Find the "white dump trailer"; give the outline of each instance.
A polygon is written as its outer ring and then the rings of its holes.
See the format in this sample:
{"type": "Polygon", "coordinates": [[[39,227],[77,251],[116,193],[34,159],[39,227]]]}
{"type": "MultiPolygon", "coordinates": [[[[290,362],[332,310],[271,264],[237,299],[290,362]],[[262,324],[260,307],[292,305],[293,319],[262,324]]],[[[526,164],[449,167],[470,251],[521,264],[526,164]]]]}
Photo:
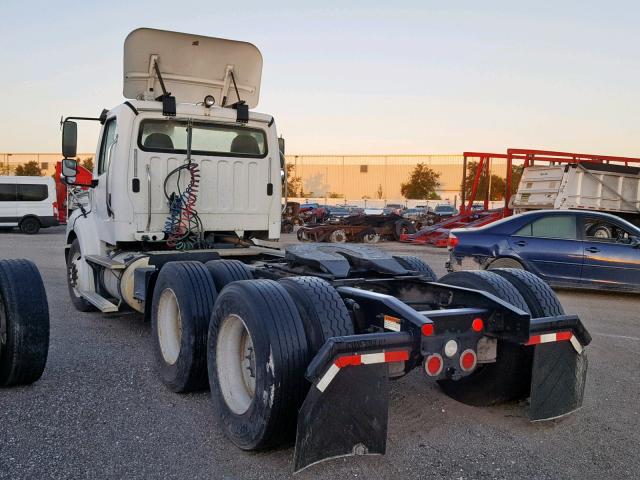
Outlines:
{"type": "Polygon", "coordinates": [[[577,209],[603,211],[615,214],[640,226],[640,168],[616,164],[594,163],[586,162],[565,165],[533,166],[525,168],[517,192],[512,199],[511,207],[517,213],[539,209],[577,209]]]}

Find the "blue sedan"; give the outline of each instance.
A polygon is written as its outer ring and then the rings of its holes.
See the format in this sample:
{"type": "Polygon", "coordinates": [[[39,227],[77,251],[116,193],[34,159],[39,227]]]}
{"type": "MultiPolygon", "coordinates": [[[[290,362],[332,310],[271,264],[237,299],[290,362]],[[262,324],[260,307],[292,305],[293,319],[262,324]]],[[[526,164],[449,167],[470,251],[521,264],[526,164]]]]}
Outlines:
{"type": "Polygon", "coordinates": [[[449,271],[476,269],[509,268],[523,268],[538,275],[553,286],[620,290],[640,292],[640,228],[616,216],[604,213],[568,210],[541,210],[513,216],[479,228],[453,229],[449,238],[450,258],[446,265],[449,271]]]}

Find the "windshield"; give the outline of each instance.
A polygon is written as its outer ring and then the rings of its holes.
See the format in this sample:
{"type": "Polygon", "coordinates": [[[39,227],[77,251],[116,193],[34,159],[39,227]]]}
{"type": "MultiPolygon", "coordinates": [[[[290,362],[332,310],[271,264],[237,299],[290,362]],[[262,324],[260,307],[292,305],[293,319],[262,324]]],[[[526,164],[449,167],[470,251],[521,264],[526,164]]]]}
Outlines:
{"type": "MultiPolygon", "coordinates": [[[[261,158],[267,155],[266,137],[264,131],[246,127],[199,122],[194,122],[192,130],[192,153],[198,155],[217,155],[261,158]]],[[[168,152],[186,154],[187,148],[187,121],[177,120],[143,120],[140,126],[138,139],[139,147],[145,151],[168,152]]]]}

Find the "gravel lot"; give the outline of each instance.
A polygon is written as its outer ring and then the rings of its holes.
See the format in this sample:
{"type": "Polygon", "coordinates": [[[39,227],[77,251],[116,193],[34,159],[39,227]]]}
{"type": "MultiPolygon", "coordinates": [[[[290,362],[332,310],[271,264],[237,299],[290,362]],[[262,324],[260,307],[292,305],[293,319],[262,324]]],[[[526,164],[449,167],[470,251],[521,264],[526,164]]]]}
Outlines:
{"type": "MultiPolygon", "coordinates": [[[[43,378],[33,386],[0,391],[0,478],[14,479],[102,478],[279,479],[291,477],[293,448],[258,454],[239,451],[225,439],[212,418],[208,392],[177,396],[166,389],[155,376],[149,325],[137,314],[100,315],[75,312],[68,298],[63,258],[64,228],[43,230],[34,237],[14,232],[0,232],[0,258],[31,258],[39,267],[46,283],[52,322],[49,361],[43,378]]],[[[296,479],[364,478],[368,479],[431,478],[469,479],[484,478],[638,478],[640,463],[640,302],[638,295],[564,291],[559,294],[567,312],[579,314],[595,339],[589,348],[590,367],[584,408],[561,421],[530,424],[521,405],[509,405],[484,409],[471,408],[447,398],[417,370],[392,385],[387,456],[336,459],[304,470],[296,479]]],[[[384,249],[421,256],[443,275],[446,251],[388,243],[384,249]]]]}

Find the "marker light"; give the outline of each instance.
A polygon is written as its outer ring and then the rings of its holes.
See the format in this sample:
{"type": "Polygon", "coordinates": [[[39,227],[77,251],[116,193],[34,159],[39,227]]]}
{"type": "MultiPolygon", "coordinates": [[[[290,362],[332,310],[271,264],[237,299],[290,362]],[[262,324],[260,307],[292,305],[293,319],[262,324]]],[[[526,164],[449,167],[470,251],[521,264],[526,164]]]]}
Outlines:
{"type": "Polygon", "coordinates": [[[483,330],[484,326],[484,323],[482,319],[478,317],[478,318],[473,319],[471,326],[473,331],[479,332],[483,330]]]}
{"type": "Polygon", "coordinates": [[[421,332],[423,336],[429,336],[433,335],[434,331],[434,325],[431,323],[424,323],[421,328],[421,332]]]}
{"type": "Polygon", "coordinates": [[[204,105],[208,108],[212,107],[215,103],[215,98],[211,95],[206,95],[204,99],[204,105]]]}

